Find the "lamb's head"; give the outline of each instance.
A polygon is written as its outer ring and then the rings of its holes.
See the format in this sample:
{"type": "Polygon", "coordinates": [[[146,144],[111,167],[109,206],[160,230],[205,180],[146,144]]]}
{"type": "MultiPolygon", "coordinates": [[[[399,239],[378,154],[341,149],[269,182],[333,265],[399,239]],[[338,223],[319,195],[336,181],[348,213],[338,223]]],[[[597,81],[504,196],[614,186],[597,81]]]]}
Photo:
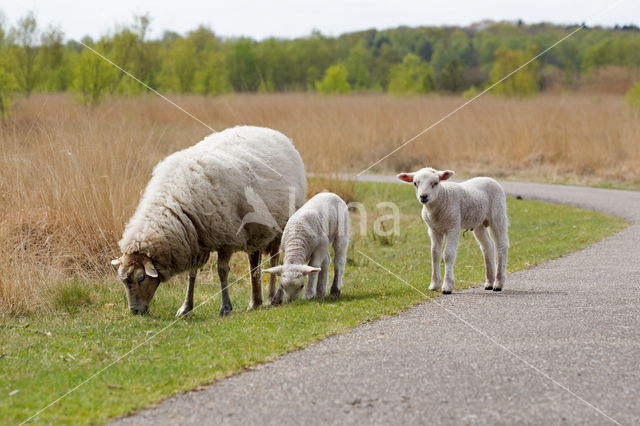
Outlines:
{"type": "Polygon", "coordinates": [[[455,174],[450,170],[441,171],[430,168],[424,168],[412,173],[402,173],[397,175],[397,178],[405,182],[414,184],[417,200],[424,205],[435,200],[440,192],[440,182],[448,179],[455,174]]]}
{"type": "Polygon", "coordinates": [[[123,282],[127,292],[129,307],[132,313],[137,314],[145,314],[160,282],[160,277],[154,266],[152,261],[147,255],[140,253],[133,253],[131,254],[123,254],[120,258],[112,260],[111,264],[118,267],[117,277],[123,282]]]}
{"type": "Polygon", "coordinates": [[[262,271],[280,276],[280,285],[289,301],[297,299],[304,286],[304,278],[311,273],[320,271],[322,269],[307,265],[299,264],[288,264],[286,265],[276,266],[262,271]]]}

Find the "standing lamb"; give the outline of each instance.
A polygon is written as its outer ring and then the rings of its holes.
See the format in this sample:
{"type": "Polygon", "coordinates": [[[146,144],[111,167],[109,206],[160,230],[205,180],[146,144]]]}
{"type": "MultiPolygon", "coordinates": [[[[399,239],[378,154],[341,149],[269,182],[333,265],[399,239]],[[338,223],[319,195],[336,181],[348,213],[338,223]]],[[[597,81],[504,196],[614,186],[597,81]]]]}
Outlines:
{"type": "Polygon", "coordinates": [[[461,229],[471,229],[483,252],[486,270],[485,290],[501,291],[505,282],[508,251],[508,222],[505,193],[499,183],[493,179],[486,177],[473,178],[462,183],[444,182],[455,174],[452,170],[440,171],[431,168],[425,168],[413,173],[403,173],[396,176],[401,180],[415,185],[417,199],[423,204],[422,217],[428,227],[431,243],[432,277],[429,290],[436,291],[442,287],[443,294],[450,294],[454,286],[454,266],[461,229]],[[440,268],[443,241],[446,236],[444,287],[442,283],[440,268]],[[495,249],[493,240],[497,244],[498,257],[496,277],[495,249]],[[492,240],[487,229],[491,231],[492,240]]]}
{"type": "Polygon", "coordinates": [[[282,248],[284,252],[284,265],[273,267],[262,271],[281,276],[281,285],[275,297],[275,303],[281,303],[283,290],[289,300],[295,300],[304,286],[304,277],[309,275],[305,297],[309,299],[316,297],[320,299],[324,298],[327,286],[330,261],[329,246],[332,245],[334,250],[334,275],[330,295],[333,299],[339,297],[342,286],[342,280],[346,263],[349,240],[349,216],[347,204],[337,195],[333,193],[321,193],[314,196],[295,213],[291,217],[287,223],[282,238],[282,248]]]}
{"type": "MultiPolygon", "coordinates": [[[[119,245],[123,255],[111,263],[119,267],[118,275],[127,289],[130,310],[136,314],[145,313],[160,283],[183,271],[189,271],[188,287],[183,305],[177,312],[177,316],[185,315],[193,309],[193,294],[197,270],[207,262],[211,251],[217,251],[218,272],[222,290],[220,315],[227,315],[233,310],[228,293],[229,260],[235,251],[244,251],[248,253],[251,271],[252,297],[250,308],[255,308],[262,304],[261,279],[260,275],[261,253],[265,251],[271,255],[271,265],[277,265],[281,233],[293,209],[302,205],[306,194],[306,180],[304,166],[299,154],[289,139],[279,132],[267,128],[240,126],[210,135],[196,145],[170,155],[156,166],[135,213],[128,223],[119,245]]],[[[275,279],[271,279],[269,292],[271,300],[275,293],[275,279]]]]}

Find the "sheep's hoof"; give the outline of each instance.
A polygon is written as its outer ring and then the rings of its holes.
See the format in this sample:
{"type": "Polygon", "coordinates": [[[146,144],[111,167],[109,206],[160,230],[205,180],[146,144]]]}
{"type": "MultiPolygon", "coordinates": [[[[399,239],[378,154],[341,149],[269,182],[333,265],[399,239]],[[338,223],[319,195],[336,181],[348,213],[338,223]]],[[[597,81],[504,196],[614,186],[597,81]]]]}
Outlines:
{"type": "Polygon", "coordinates": [[[339,290],[334,290],[332,289],[330,293],[329,298],[331,300],[335,300],[339,298],[341,293],[341,291],[339,290]]]}
{"type": "Polygon", "coordinates": [[[247,308],[247,311],[251,311],[256,309],[262,306],[262,301],[258,302],[251,301],[247,308]]]}
{"type": "Polygon", "coordinates": [[[502,290],[502,288],[500,287],[495,287],[494,286],[493,291],[498,292],[502,290]]]}
{"type": "Polygon", "coordinates": [[[228,316],[232,311],[232,307],[224,307],[220,309],[220,316],[228,316]]]}
{"type": "Polygon", "coordinates": [[[451,294],[452,292],[452,290],[444,290],[443,289],[442,294],[451,294]]]}
{"type": "Polygon", "coordinates": [[[493,287],[490,285],[486,286],[483,288],[486,290],[493,290],[493,287]]]}
{"type": "Polygon", "coordinates": [[[176,318],[183,317],[187,315],[192,311],[193,307],[191,306],[186,306],[188,307],[183,306],[177,311],[176,316],[176,318]]]}

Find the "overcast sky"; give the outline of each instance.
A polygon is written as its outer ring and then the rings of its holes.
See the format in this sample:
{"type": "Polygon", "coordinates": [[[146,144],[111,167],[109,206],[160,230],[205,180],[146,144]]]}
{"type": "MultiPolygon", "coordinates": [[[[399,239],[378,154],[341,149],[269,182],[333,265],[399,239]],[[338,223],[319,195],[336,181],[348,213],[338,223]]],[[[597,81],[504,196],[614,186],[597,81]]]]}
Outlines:
{"type": "Polygon", "coordinates": [[[337,35],[345,32],[374,28],[380,29],[405,25],[413,26],[454,24],[465,25],[485,19],[500,20],[523,20],[528,23],[541,21],[566,24],[586,22],[590,25],[640,24],[640,0],[434,0],[394,0],[378,1],[356,0],[317,0],[308,2],[303,0],[197,0],[190,1],[146,0],[139,1],[129,0],[85,1],[73,0],[0,0],[0,9],[10,25],[29,10],[35,11],[41,24],[55,23],[66,32],[67,38],[80,38],[86,35],[94,37],[113,30],[115,26],[130,23],[134,14],[149,14],[151,18],[151,37],[159,36],[165,29],[183,33],[204,23],[221,36],[248,36],[258,39],[273,36],[288,38],[307,35],[316,28],[326,35],[337,35]]]}

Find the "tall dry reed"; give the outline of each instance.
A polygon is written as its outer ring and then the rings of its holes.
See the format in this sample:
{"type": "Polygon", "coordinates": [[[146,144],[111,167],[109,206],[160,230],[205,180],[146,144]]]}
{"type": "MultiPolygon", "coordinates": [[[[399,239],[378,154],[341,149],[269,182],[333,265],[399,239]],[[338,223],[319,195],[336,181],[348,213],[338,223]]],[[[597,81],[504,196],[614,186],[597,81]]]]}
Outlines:
{"type": "MultiPolygon", "coordinates": [[[[0,126],[0,313],[7,314],[47,308],[46,289],[72,277],[85,279],[113,276],[108,260],[117,253],[117,244],[125,222],[132,213],[154,165],[167,154],[190,145],[211,131],[164,101],[152,96],[112,99],[96,107],[84,107],[66,95],[40,95],[16,102],[12,116],[0,126]]],[[[587,182],[602,180],[640,181],[640,115],[626,108],[620,96],[575,94],[542,96],[525,100],[483,97],[375,167],[372,172],[394,172],[429,165],[452,168],[463,174],[513,175],[529,178],[569,177],[587,182]]],[[[281,94],[273,95],[233,95],[210,98],[191,96],[173,98],[176,102],[217,130],[240,124],[265,125],[279,130],[293,138],[310,172],[329,173],[359,172],[464,102],[462,98],[441,96],[398,98],[381,95],[358,95],[343,97],[324,97],[308,94],[281,94]]]]}

